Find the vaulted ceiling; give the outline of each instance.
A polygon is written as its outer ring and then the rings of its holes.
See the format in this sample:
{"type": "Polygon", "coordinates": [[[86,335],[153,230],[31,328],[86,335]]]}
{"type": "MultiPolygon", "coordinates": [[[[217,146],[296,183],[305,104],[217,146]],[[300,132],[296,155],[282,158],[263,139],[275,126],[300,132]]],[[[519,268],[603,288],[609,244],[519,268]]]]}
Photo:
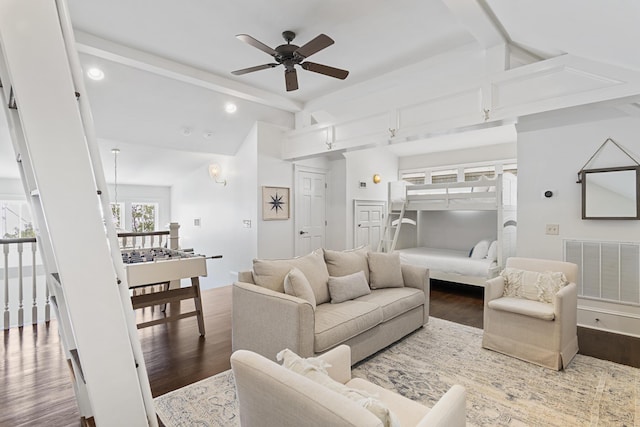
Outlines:
{"type": "MultiPolygon", "coordinates": [[[[289,129],[294,126],[294,114],[316,99],[329,97],[346,90],[370,90],[365,82],[382,81],[393,71],[461,47],[478,51],[500,43],[508,43],[542,59],[568,53],[640,71],[640,58],[636,43],[640,36],[640,3],[632,1],[530,0],[348,0],[271,0],[267,2],[244,0],[217,2],[206,0],[110,0],[67,0],[84,69],[99,67],[106,76],[101,82],[85,79],[104,161],[109,162],[111,148],[121,148],[122,182],[170,185],[177,174],[204,162],[214,154],[234,155],[255,121],[264,121],[289,129]],[[323,32],[335,40],[335,44],[315,54],[310,60],[351,71],[345,81],[298,69],[299,90],[285,92],[283,66],[240,76],[231,75],[231,71],[274,61],[270,56],[236,39],[235,34],[247,33],[272,48],[284,43],[281,34],[285,29],[296,32],[295,44],[302,45],[323,32]],[[235,114],[226,113],[224,107],[229,101],[238,105],[235,114]],[[159,176],[157,167],[166,172],[159,176]]],[[[8,141],[0,140],[0,170],[5,170],[8,141]]]]}

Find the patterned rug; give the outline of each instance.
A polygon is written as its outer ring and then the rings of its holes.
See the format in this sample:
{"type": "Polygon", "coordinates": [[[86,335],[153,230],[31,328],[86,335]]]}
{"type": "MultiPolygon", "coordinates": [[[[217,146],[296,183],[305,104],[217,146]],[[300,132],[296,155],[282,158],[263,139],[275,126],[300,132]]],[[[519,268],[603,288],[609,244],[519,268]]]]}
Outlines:
{"type": "MultiPolygon", "coordinates": [[[[431,407],[454,384],[462,384],[467,390],[467,421],[469,426],[640,426],[640,370],[578,354],[564,371],[556,372],[481,348],[482,330],[431,317],[428,325],[363,362],[353,369],[354,376],[363,378],[431,407]]],[[[167,427],[190,426],[239,426],[233,376],[229,370],[155,399],[158,415],[167,427]]]]}

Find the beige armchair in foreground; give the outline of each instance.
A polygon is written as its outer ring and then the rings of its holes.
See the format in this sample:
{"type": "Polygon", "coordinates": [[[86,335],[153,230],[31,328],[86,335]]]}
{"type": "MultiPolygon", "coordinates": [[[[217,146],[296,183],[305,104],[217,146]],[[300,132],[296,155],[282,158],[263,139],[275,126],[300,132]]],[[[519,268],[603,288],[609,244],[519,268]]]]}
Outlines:
{"type": "Polygon", "coordinates": [[[551,302],[544,302],[531,299],[531,293],[526,297],[505,296],[505,280],[503,276],[499,276],[486,282],[484,308],[484,329],[482,347],[489,349],[549,368],[559,370],[567,366],[578,351],[577,328],[577,265],[566,262],[527,258],[508,258],[506,264],[506,269],[516,269],[531,272],[562,272],[569,283],[556,292],[547,293],[543,297],[551,302]]]}
{"type": "MultiPolygon", "coordinates": [[[[368,410],[346,397],[302,375],[292,371],[256,353],[246,350],[238,350],[231,356],[231,364],[236,384],[241,426],[246,427],[304,427],[382,426],[382,421],[368,410]]],[[[341,345],[319,357],[329,363],[328,374],[334,380],[351,388],[362,390],[376,396],[382,402],[394,413],[403,427],[415,426],[424,427],[428,426],[457,427],[465,426],[466,420],[465,404],[466,392],[462,386],[455,385],[430,409],[418,403],[375,385],[365,380],[351,377],[351,364],[350,347],[341,345]]]]}

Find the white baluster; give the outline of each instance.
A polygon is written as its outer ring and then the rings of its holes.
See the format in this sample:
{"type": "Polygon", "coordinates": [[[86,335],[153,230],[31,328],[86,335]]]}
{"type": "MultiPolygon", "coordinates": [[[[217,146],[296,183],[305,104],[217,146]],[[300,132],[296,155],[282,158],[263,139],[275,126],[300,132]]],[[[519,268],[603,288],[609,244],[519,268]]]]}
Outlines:
{"type": "Polygon", "coordinates": [[[7,330],[10,326],[9,298],[9,277],[8,273],[9,269],[8,257],[9,253],[9,244],[3,244],[4,260],[4,293],[5,297],[4,306],[4,324],[3,329],[7,330]]]}
{"type": "Polygon", "coordinates": [[[19,294],[18,309],[18,327],[21,328],[24,326],[23,290],[23,243],[21,242],[17,244],[18,254],[18,271],[19,275],[18,280],[18,290],[19,294]]]}
{"type": "Polygon", "coordinates": [[[37,284],[36,277],[37,273],[36,258],[37,243],[33,241],[31,245],[32,253],[32,294],[33,298],[32,313],[32,324],[37,324],[38,315],[37,298],[37,284]]]}
{"type": "Polygon", "coordinates": [[[156,247],[154,246],[155,242],[155,237],[157,236],[153,235],[151,237],[151,246],[149,247],[156,247]]]}
{"type": "Polygon", "coordinates": [[[45,322],[49,323],[50,319],[50,294],[49,289],[45,280],[45,290],[46,288],[45,295],[45,322]]]}

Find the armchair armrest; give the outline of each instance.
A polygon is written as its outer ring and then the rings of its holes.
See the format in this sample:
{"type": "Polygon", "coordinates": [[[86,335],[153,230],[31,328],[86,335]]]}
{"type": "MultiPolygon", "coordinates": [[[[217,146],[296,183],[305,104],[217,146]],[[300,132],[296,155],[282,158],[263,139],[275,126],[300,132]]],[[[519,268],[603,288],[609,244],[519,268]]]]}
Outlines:
{"type": "Polygon", "coordinates": [[[445,427],[464,427],[466,424],[466,389],[459,385],[453,385],[419,422],[416,427],[438,426],[445,427]]]}
{"type": "Polygon", "coordinates": [[[558,340],[562,340],[563,338],[575,336],[577,333],[577,285],[574,283],[570,283],[564,287],[555,295],[554,302],[554,308],[556,319],[560,320],[557,327],[561,329],[561,334],[558,334],[558,340]]]}
{"type": "Polygon", "coordinates": [[[332,365],[327,370],[330,377],[334,380],[343,384],[347,383],[351,378],[351,350],[349,346],[345,345],[340,345],[319,356],[319,358],[332,365]]]}
{"type": "Polygon", "coordinates": [[[497,277],[487,280],[485,284],[485,290],[484,301],[485,307],[489,301],[502,297],[504,293],[504,278],[501,276],[497,276],[497,277]]]}
{"type": "Polygon", "coordinates": [[[234,282],[232,292],[232,351],[243,349],[254,351],[274,361],[278,352],[286,347],[303,357],[309,357],[314,355],[314,327],[315,321],[313,308],[307,301],[245,282],[234,282]]]}

